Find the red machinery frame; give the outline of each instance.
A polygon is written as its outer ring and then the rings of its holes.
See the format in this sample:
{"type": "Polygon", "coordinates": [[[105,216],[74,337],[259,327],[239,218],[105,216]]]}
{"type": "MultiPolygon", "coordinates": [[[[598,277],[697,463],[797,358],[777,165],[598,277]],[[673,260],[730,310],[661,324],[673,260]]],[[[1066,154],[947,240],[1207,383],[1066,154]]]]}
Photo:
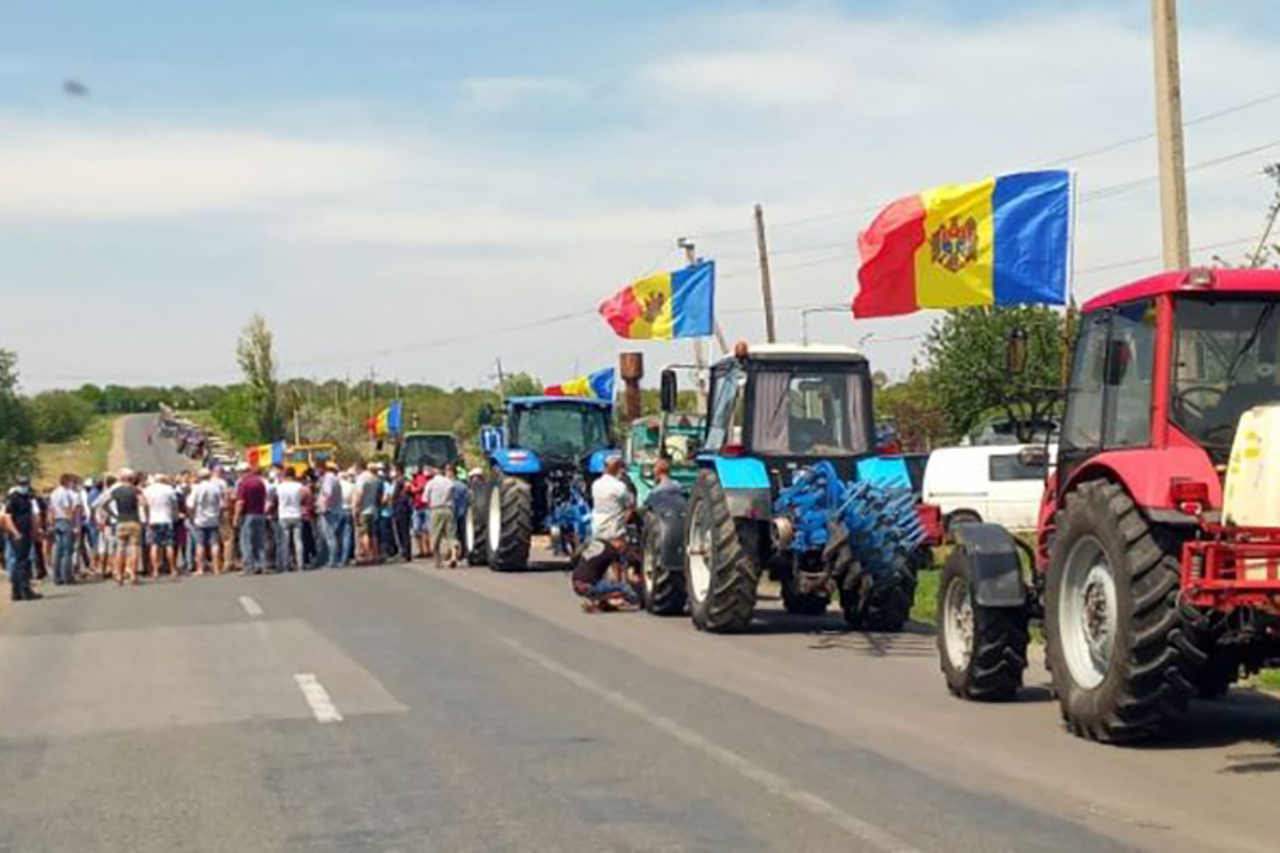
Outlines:
{"type": "Polygon", "coordinates": [[[1230,527],[1219,524],[1204,524],[1205,538],[1183,542],[1181,561],[1181,577],[1182,599],[1186,604],[1227,612],[1240,607],[1252,607],[1280,617],[1280,528],[1230,527]],[[1260,572],[1264,577],[1250,578],[1247,574],[1260,572]]]}

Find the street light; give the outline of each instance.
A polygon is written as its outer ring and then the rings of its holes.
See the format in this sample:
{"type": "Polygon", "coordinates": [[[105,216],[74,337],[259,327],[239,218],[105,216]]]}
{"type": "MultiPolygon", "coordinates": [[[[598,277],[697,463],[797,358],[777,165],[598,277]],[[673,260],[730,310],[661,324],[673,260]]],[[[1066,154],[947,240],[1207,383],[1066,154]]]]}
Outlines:
{"type": "Polygon", "coordinates": [[[817,306],[801,309],[800,312],[802,320],[802,343],[807,346],[809,344],[808,327],[808,315],[816,313],[830,313],[845,312],[849,311],[848,305],[829,305],[827,306],[817,306]]]}

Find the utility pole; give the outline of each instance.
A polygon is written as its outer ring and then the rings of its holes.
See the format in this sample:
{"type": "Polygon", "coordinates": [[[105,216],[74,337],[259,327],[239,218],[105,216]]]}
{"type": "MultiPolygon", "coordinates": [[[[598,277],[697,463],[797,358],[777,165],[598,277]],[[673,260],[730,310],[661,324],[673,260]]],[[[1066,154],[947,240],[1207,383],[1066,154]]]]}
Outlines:
{"type": "Polygon", "coordinates": [[[776,336],[771,277],[765,232],[763,210],[762,205],[756,204],[754,208],[755,226],[760,268],[762,293],[766,327],[766,337],[768,343],[776,343],[776,336]]]}
{"type": "MultiPolygon", "coordinates": [[[[708,389],[707,384],[707,365],[708,361],[705,344],[702,338],[694,338],[692,342],[697,370],[695,378],[699,410],[706,410],[708,389]]],[[[687,265],[692,267],[696,262],[696,247],[693,242],[685,238],[679,238],[676,245],[684,251],[687,265]]],[[[717,320],[715,329],[719,331],[717,320]]]]}
{"type": "Polygon", "coordinates": [[[496,368],[496,374],[498,381],[498,393],[500,397],[506,397],[505,380],[505,376],[500,358],[495,358],[496,368]]]}
{"type": "Polygon", "coordinates": [[[1152,0],[1156,94],[1156,110],[1161,198],[1163,261],[1166,269],[1186,269],[1190,264],[1190,257],[1184,147],[1177,26],[1176,0],[1152,0]]]}

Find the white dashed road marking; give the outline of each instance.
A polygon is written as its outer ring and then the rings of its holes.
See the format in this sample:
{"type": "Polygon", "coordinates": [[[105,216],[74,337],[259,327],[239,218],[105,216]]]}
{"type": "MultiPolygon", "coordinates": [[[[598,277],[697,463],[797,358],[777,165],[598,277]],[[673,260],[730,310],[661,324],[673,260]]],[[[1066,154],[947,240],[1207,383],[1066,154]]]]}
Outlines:
{"type": "Polygon", "coordinates": [[[264,611],[260,605],[252,598],[248,596],[240,596],[239,601],[246,613],[250,616],[256,617],[264,615],[264,611]]]}
{"type": "Polygon", "coordinates": [[[295,679],[318,722],[324,723],[341,722],[343,718],[326,691],[313,674],[295,674],[295,679]]]}
{"type": "Polygon", "coordinates": [[[885,853],[918,853],[915,848],[884,830],[847,812],[829,801],[750,761],[746,758],[708,740],[698,733],[595,681],[588,676],[541,655],[514,639],[499,636],[500,640],[524,657],[601,699],[699,751],[774,795],[786,799],[796,806],[831,823],[848,834],[885,853]]]}

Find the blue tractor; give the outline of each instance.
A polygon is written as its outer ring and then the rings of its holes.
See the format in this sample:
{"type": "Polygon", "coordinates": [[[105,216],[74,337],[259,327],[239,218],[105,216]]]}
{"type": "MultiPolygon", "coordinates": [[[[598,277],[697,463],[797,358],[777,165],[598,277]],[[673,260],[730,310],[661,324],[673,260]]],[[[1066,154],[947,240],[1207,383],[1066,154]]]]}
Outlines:
{"type": "MultiPolygon", "coordinates": [[[[696,627],[713,632],[740,632],[751,624],[760,578],[766,571],[779,582],[785,608],[793,614],[820,615],[835,597],[850,628],[877,631],[900,631],[909,617],[916,581],[912,556],[925,537],[910,489],[886,485],[873,472],[876,461],[871,379],[867,359],[848,347],[762,345],[750,349],[739,343],[735,354],[712,367],[707,430],[698,476],[684,516],[682,566],[675,565],[669,546],[644,560],[647,595],[653,601],[666,589],[681,588],[696,627]]],[[[676,403],[675,372],[663,371],[663,408],[676,403]]],[[[665,537],[656,532],[647,541],[659,546],[665,537]]],[[[673,613],[684,610],[669,606],[658,612],[673,613]]]]}
{"type": "Polygon", "coordinates": [[[548,533],[556,553],[568,555],[590,536],[590,483],[603,472],[607,456],[618,453],[612,434],[612,402],[572,397],[517,397],[506,400],[501,426],[495,425],[493,411],[482,409],[481,445],[489,466],[487,476],[471,485],[471,498],[465,525],[467,557],[471,565],[487,564],[496,571],[521,571],[528,565],[532,536],[548,533]]]}

